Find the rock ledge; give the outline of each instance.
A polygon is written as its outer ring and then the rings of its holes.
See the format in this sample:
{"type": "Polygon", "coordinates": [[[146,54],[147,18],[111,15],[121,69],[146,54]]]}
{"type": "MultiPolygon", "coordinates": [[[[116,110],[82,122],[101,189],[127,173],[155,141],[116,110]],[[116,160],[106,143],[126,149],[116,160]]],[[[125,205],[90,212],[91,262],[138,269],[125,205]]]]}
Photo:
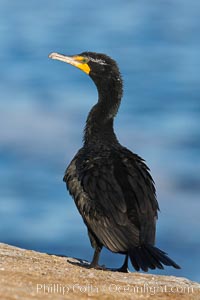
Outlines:
{"type": "Polygon", "coordinates": [[[72,263],[79,262],[75,259],[51,255],[23,249],[4,244],[0,244],[0,299],[8,300],[17,299],[52,299],[56,300],[69,299],[86,299],[90,298],[95,299],[163,299],[200,300],[200,284],[191,281],[184,278],[180,278],[171,276],[159,276],[148,274],[133,273],[127,274],[83,268],[72,263]]]}

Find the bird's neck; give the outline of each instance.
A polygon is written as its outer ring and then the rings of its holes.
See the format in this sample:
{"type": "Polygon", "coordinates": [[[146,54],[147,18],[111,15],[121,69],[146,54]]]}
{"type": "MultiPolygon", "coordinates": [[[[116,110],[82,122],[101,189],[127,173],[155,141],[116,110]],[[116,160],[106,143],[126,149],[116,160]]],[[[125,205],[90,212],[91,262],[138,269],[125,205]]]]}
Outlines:
{"type": "Polygon", "coordinates": [[[98,101],[96,105],[92,108],[88,116],[86,123],[84,137],[84,144],[87,145],[92,144],[94,147],[94,144],[102,144],[106,145],[106,144],[110,145],[118,143],[114,130],[113,125],[114,121],[114,117],[116,116],[118,109],[120,105],[122,94],[122,84],[121,80],[117,79],[111,82],[107,81],[101,84],[102,85],[97,85],[98,93],[98,101]]]}

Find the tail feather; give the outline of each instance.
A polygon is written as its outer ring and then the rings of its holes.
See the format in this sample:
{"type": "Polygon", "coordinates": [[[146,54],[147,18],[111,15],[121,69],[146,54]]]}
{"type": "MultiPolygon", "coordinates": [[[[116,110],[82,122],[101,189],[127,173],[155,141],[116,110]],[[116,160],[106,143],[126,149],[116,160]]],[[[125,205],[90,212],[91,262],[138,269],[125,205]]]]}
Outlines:
{"type": "Polygon", "coordinates": [[[137,248],[135,248],[134,251],[134,257],[137,263],[139,270],[141,267],[141,269],[146,271],[148,270],[147,267],[147,263],[146,259],[142,256],[142,251],[137,251],[137,248]]]}
{"type": "Polygon", "coordinates": [[[138,271],[141,269],[146,272],[150,269],[156,269],[154,268],[164,269],[163,265],[171,266],[177,269],[180,269],[180,266],[176,264],[173,260],[168,257],[166,253],[158,248],[151,245],[141,245],[141,246],[133,248],[129,250],[129,256],[132,264],[134,268],[138,271]]]}
{"type": "Polygon", "coordinates": [[[135,254],[135,252],[138,252],[134,249],[137,249],[135,248],[131,251],[131,255],[130,256],[131,262],[136,271],[139,271],[140,270],[140,266],[139,263],[135,254]]]}
{"type": "Polygon", "coordinates": [[[148,265],[147,269],[148,271],[148,268],[152,269],[156,269],[156,268],[160,269],[164,269],[163,265],[162,265],[158,259],[158,258],[151,254],[151,252],[147,251],[149,250],[145,248],[147,247],[143,247],[143,251],[147,258],[148,259],[147,264],[148,265]]]}

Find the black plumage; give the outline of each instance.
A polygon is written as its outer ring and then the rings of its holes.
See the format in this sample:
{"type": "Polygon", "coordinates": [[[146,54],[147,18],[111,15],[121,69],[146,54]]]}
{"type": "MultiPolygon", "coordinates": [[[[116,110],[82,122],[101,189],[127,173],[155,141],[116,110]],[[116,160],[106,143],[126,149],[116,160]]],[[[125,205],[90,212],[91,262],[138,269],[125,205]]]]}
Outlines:
{"type": "Polygon", "coordinates": [[[159,209],[153,180],[143,159],[126,148],[119,143],[114,132],[113,125],[113,120],[116,115],[121,101],[123,90],[123,85],[120,73],[116,62],[105,54],[101,54],[90,52],[86,52],[70,57],[55,53],[50,54],[51,58],[60,60],[71,64],[81,69],[91,77],[97,87],[98,93],[98,102],[91,110],[87,119],[84,134],[84,142],[83,147],[79,150],[66,170],[64,180],[70,193],[73,197],[76,205],[88,229],[88,232],[91,243],[95,250],[93,259],[90,266],[98,269],[98,261],[100,252],[103,246],[116,253],[120,253],[125,255],[125,260],[123,266],[118,270],[127,272],[129,256],[133,266],[137,271],[141,269],[145,271],[156,268],[163,269],[163,264],[176,268],[180,268],[177,264],[168,257],[165,253],[154,246],[155,242],[155,235],[157,212],[159,209]]]}

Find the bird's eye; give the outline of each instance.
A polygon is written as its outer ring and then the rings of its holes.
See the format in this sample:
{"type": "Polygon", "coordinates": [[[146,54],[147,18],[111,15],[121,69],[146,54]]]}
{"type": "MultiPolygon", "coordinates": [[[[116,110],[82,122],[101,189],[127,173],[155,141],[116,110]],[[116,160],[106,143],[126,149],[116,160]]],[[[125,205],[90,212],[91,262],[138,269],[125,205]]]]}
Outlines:
{"type": "Polygon", "coordinates": [[[85,57],[82,59],[82,63],[88,63],[89,59],[85,57]]]}

